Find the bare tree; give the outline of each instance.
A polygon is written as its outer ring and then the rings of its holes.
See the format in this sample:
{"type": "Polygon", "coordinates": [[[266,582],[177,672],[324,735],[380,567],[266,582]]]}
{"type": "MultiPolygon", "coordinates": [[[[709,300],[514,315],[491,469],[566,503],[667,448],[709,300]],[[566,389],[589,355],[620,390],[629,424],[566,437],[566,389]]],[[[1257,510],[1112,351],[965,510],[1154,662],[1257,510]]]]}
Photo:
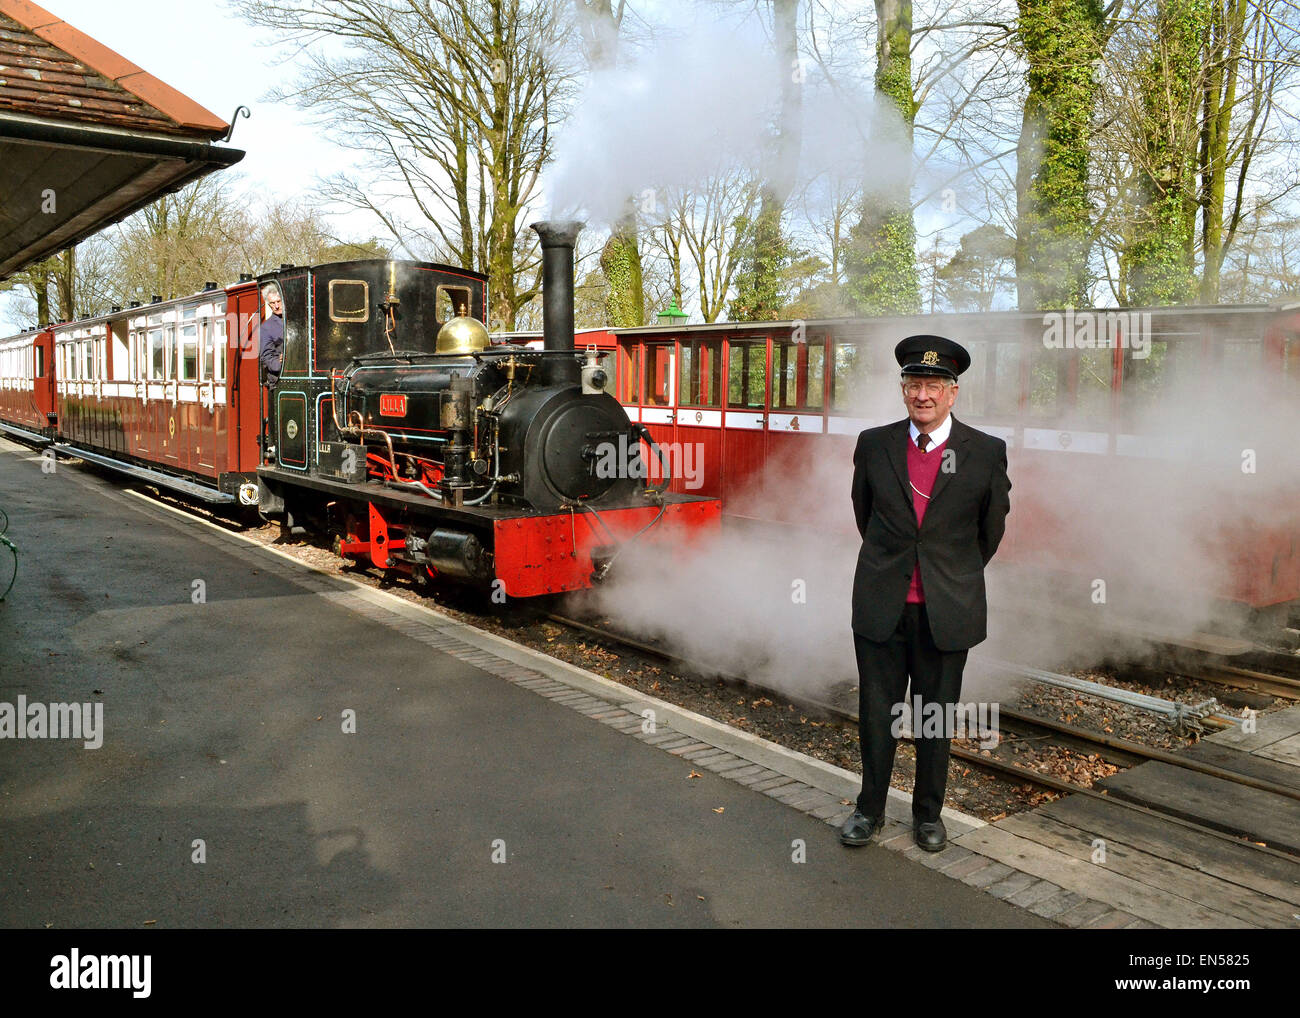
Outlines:
{"type": "Polygon", "coordinates": [[[761,200],[761,187],[751,167],[724,167],[694,188],[670,191],[661,196],[664,215],[654,229],[655,242],[668,261],[672,293],[680,302],[686,259],[694,271],[701,314],[706,322],[715,322],[724,310],[745,246],[750,242],[756,212],[761,200]]]}
{"type": "Polygon", "coordinates": [[[247,20],[305,45],[327,39],[335,46],[304,48],[307,68],[298,83],[275,94],[317,114],[342,141],[368,155],[366,178],[338,174],[326,182],[330,196],[343,204],[372,212],[399,246],[417,240],[463,267],[480,269],[488,275],[493,319],[512,329],[517,310],[530,300],[539,286],[536,243],[525,226],[551,146],[551,132],[571,82],[568,39],[572,24],[547,0],[349,0],[335,4],[316,0],[236,0],[235,6],[247,20]]]}

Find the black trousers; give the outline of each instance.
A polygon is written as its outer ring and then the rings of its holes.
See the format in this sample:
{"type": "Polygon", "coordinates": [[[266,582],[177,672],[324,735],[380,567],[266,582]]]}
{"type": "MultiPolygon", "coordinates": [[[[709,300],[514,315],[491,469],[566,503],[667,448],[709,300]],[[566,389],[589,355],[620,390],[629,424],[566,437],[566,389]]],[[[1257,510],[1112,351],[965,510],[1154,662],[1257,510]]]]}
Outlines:
{"type": "MultiPolygon", "coordinates": [[[[864,783],[856,805],[865,816],[876,817],[884,815],[897,740],[891,732],[899,715],[897,707],[906,702],[915,707],[914,698],[920,696],[922,703],[950,704],[958,702],[967,651],[943,652],[934,645],[924,604],[906,604],[895,634],[880,644],[854,633],[859,679],[859,725],[864,783]],[[909,675],[911,679],[911,696],[907,694],[909,675]]],[[[938,821],[943,804],[949,757],[949,732],[938,738],[920,738],[921,717],[912,711],[917,762],[912,811],[915,823],[938,821]]]]}

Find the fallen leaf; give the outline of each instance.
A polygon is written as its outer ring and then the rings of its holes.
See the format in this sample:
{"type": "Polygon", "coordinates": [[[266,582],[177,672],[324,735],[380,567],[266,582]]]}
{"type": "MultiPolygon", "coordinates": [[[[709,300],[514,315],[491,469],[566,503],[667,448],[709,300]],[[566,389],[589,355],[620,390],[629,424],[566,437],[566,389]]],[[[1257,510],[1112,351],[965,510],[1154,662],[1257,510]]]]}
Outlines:
{"type": "Polygon", "coordinates": [[[157,919],[152,919],[144,921],[144,925],[153,925],[157,923],[157,919]]]}
{"type": "Polygon", "coordinates": [[[700,773],[692,769],[688,776],[688,780],[691,779],[701,778],[704,776],[700,773]]]}
{"type": "Polygon", "coordinates": [[[716,814],[721,814],[725,812],[725,807],[719,807],[712,810],[716,814]]]}

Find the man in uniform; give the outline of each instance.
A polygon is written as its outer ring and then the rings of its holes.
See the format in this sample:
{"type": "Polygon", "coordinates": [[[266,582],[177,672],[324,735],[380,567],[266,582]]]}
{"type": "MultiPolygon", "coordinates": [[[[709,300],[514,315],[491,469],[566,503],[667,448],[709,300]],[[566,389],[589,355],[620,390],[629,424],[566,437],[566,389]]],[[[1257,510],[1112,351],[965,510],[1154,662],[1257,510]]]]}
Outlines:
{"type": "Polygon", "coordinates": [[[263,369],[266,385],[272,388],[277,384],[282,367],[284,326],[282,295],[278,286],[274,282],[262,287],[262,295],[265,307],[259,333],[259,361],[263,369]]]}
{"type": "MultiPolygon", "coordinates": [[[[894,728],[911,677],[912,703],[957,704],[968,649],[985,639],[987,614],[983,569],[998,549],[1010,503],[1005,442],[962,424],[950,415],[958,393],[957,377],[970,365],[969,353],[956,342],[936,336],[908,336],[895,347],[908,419],[860,433],[855,452],[852,499],[861,541],[852,596],[852,624],[859,677],[859,705],[863,782],[855,811],[842,828],[841,841],[848,846],[866,845],[883,823],[896,743],[894,728]]],[[[922,739],[920,717],[913,717],[917,769],[912,804],[915,843],[927,851],[941,851],[947,840],[941,817],[952,732],[922,739]]]]}
{"type": "MultiPolygon", "coordinates": [[[[261,294],[265,305],[259,332],[259,362],[264,385],[274,390],[282,371],[284,331],[282,292],[276,283],[269,283],[262,288],[261,294]]],[[[260,444],[265,451],[264,455],[269,459],[275,455],[275,447],[271,439],[271,417],[274,407],[268,405],[263,408],[262,415],[260,444]]]]}

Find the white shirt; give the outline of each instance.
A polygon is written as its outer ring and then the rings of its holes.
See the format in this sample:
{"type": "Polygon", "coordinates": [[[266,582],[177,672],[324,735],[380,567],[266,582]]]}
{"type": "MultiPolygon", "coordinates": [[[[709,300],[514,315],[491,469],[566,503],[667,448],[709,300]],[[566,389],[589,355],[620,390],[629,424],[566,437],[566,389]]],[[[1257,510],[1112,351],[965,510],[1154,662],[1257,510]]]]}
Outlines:
{"type": "MultiPolygon", "coordinates": [[[[939,426],[929,433],[929,444],[927,450],[932,449],[946,442],[950,433],[953,420],[950,413],[939,426]]],[[[909,421],[909,432],[912,443],[919,449],[918,438],[921,433],[914,422],[909,421]]]]}

